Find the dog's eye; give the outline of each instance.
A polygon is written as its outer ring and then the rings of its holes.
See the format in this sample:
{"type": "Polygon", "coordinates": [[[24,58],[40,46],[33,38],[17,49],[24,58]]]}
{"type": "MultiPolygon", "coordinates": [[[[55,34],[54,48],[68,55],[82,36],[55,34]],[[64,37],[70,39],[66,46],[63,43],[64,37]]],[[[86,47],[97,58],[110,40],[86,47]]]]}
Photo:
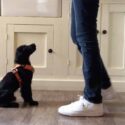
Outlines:
{"type": "Polygon", "coordinates": [[[26,51],[26,50],[25,46],[22,50],[22,51],[26,51]]]}

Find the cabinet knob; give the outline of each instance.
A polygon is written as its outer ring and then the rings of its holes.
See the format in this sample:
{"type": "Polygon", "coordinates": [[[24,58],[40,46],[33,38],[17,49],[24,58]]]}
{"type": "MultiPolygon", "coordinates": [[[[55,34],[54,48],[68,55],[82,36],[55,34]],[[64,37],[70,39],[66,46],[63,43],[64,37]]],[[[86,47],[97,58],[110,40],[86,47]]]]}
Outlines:
{"type": "Polygon", "coordinates": [[[107,30],[103,30],[102,33],[102,34],[106,35],[104,34],[107,34],[107,30]]]}
{"type": "Polygon", "coordinates": [[[53,53],[53,51],[54,50],[50,49],[49,48],[48,53],[53,53]]]}

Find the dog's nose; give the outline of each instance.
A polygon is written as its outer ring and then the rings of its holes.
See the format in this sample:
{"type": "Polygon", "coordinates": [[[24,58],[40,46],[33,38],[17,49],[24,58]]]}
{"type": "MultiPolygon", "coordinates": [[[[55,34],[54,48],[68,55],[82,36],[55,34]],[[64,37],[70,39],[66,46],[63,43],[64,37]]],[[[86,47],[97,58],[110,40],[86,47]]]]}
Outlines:
{"type": "Polygon", "coordinates": [[[36,46],[34,42],[33,44],[29,45],[35,50],[36,50],[36,46]]]}
{"type": "Polygon", "coordinates": [[[33,44],[29,44],[32,46],[36,46],[35,43],[31,43],[33,44]]]}

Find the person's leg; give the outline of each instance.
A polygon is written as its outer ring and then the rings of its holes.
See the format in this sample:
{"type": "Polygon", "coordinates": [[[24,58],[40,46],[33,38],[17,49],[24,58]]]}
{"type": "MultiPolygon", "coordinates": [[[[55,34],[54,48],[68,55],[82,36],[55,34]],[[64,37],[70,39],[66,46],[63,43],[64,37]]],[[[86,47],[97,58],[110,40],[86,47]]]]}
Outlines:
{"type": "Polygon", "coordinates": [[[107,72],[102,59],[100,56],[101,71],[101,88],[104,89],[104,90],[109,88],[110,86],[111,88],[111,84],[112,85],[110,80],[109,75],[107,72]]]}
{"type": "MultiPolygon", "coordinates": [[[[100,62],[101,68],[100,72],[101,82],[100,80],[101,86],[102,91],[101,89],[101,91],[103,98],[103,100],[108,100],[116,98],[116,94],[111,84],[111,82],[108,74],[103,63],[101,56],[99,54],[100,62]]],[[[77,23],[75,22],[77,22],[77,18],[76,17],[74,7],[72,2],[71,18],[71,36],[73,41],[77,46],[80,53],[82,54],[81,50],[81,46],[77,43],[79,43],[77,39],[76,32],[77,23]]],[[[83,60],[84,62],[84,59],[83,60]]]]}
{"type": "Polygon", "coordinates": [[[85,80],[85,84],[84,95],[85,99],[89,100],[91,102],[96,103],[100,103],[102,102],[101,91],[101,74],[100,76],[101,71],[100,56],[98,44],[96,30],[96,21],[98,9],[99,0],[77,0],[73,0],[73,6],[75,14],[76,28],[76,36],[78,43],[81,48],[82,55],[84,60],[83,63],[83,72],[85,80]]]}
{"type": "Polygon", "coordinates": [[[102,116],[103,114],[103,107],[102,103],[101,92],[100,73],[99,54],[99,50],[96,36],[92,34],[95,34],[96,26],[96,18],[97,14],[93,15],[95,16],[91,19],[95,18],[94,19],[95,24],[90,21],[91,20],[90,18],[93,13],[92,13],[88,16],[85,15],[91,10],[94,5],[97,5],[95,8],[97,8],[93,11],[96,11],[95,13],[97,13],[97,11],[98,10],[98,2],[94,1],[95,2],[97,2],[94,4],[93,1],[89,3],[90,4],[90,8],[88,9],[88,7],[89,6],[85,7],[87,2],[87,6],[88,5],[88,1],[89,0],[73,0],[72,12],[72,33],[71,31],[72,38],[74,42],[78,47],[80,52],[81,53],[84,60],[84,64],[82,65],[84,66],[83,71],[85,78],[85,89],[84,96],[81,96],[79,100],[68,105],[62,106],[58,109],[58,112],[61,114],[71,116],[102,116]],[[91,30],[91,26],[95,28],[92,28],[91,30]],[[87,26],[90,25],[90,27],[87,26]],[[87,29],[90,28],[90,30],[87,29]],[[90,31],[93,30],[92,32],[90,31]]]}
{"type": "Polygon", "coordinates": [[[74,44],[76,44],[78,49],[80,53],[82,53],[81,50],[81,48],[78,43],[76,36],[76,27],[75,14],[73,4],[72,2],[71,13],[71,37],[74,44]]]}
{"type": "Polygon", "coordinates": [[[96,30],[96,20],[98,9],[98,5],[99,1],[97,0],[73,0],[72,13],[72,23],[71,34],[73,41],[78,47],[79,50],[82,55],[84,60],[83,63],[83,71],[85,78],[85,87],[84,96],[81,96],[79,100],[72,103],[68,105],[62,106],[58,109],[58,112],[61,114],[71,116],[99,116],[103,115],[103,108],[101,94],[101,87],[105,87],[101,84],[104,83],[106,83],[105,88],[108,88],[110,85],[110,80],[104,66],[100,56],[98,45],[96,30]],[[101,71],[104,70],[103,72],[101,71]]]}
{"type": "MultiPolygon", "coordinates": [[[[71,15],[71,36],[73,41],[77,46],[80,53],[82,54],[80,45],[78,43],[76,35],[76,21],[74,9],[73,4],[72,2],[71,15]]],[[[100,56],[101,71],[101,87],[102,89],[106,89],[110,87],[111,85],[110,79],[108,74],[106,70],[102,60],[100,56]]]]}

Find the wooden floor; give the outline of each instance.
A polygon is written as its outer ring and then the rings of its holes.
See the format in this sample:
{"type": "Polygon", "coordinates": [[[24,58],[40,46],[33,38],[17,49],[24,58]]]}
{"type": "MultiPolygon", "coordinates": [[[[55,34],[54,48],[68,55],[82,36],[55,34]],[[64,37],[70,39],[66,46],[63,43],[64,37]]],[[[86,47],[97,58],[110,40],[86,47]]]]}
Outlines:
{"type": "MultiPolygon", "coordinates": [[[[25,108],[21,107],[18,109],[6,109],[0,108],[0,125],[125,125],[125,93],[118,93],[117,96],[116,100],[115,100],[104,102],[104,109],[105,113],[104,117],[68,117],[60,115],[57,112],[58,107],[62,105],[66,104],[74,100],[76,100],[77,96],[78,95],[82,93],[78,92],[71,92],[51,91],[34,91],[33,94],[34,98],[40,102],[38,103],[40,103],[38,107],[29,107],[25,108]]],[[[22,100],[18,92],[17,94],[17,101],[21,102],[20,103],[20,105],[22,104],[22,100]]]]}

